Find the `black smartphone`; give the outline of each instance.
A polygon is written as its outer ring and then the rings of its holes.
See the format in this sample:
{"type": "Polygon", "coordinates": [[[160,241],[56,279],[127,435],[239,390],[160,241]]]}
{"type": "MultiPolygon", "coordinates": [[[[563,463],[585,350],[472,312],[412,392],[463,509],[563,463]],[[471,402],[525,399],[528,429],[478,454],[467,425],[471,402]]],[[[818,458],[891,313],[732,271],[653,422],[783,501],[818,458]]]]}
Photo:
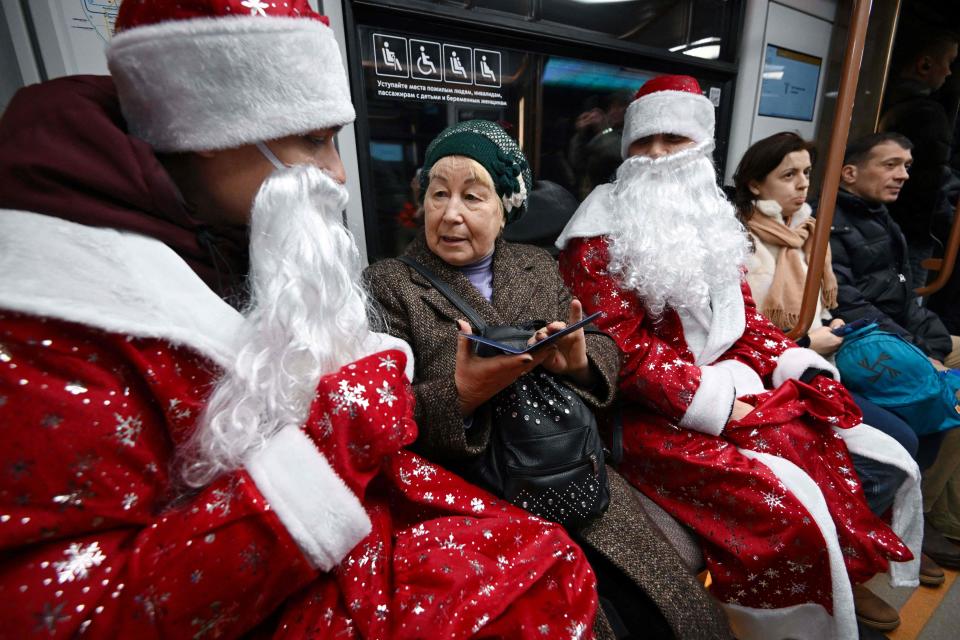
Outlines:
{"type": "Polygon", "coordinates": [[[871,324],[875,323],[875,319],[863,318],[852,322],[833,329],[832,328],[832,333],[840,338],[848,335],[871,324]]]}

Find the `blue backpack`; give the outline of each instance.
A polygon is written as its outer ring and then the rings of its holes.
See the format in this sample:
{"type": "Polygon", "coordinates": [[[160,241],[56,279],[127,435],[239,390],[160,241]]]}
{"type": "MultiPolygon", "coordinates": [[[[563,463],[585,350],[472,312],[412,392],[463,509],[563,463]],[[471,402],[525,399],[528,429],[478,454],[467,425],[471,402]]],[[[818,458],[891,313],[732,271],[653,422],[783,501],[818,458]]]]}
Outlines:
{"type": "Polygon", "coordinates": [[[878,329],[875,323],[847,335],[835,358],[843,383],[849,390],[898,415],[921,436],[960,426],[960,401],[957,396],[960,386],[960,377],[952,372],[939,372],[920,349],[898,336],[878,329]]]}

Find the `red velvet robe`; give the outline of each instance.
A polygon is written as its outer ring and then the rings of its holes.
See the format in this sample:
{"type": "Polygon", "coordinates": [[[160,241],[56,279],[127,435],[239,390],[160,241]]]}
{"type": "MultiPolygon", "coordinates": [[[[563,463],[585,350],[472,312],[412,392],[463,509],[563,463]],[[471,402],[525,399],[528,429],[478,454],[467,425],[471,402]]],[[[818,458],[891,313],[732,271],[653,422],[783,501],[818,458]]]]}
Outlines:
{"type": "Polygon", "coordinates": [[[620,382],[624,429],[624,461],[620,469],[632,483],[697,534],[713,580],[711,592],[728,605],[728,611],[786,610],[790,606],[815,604],[833,615],[839,588],[843,597],[843,616],[853,625],[847,578],[857,583],[888,569],[889,561],[911,560],[911,552],[882,520],[869,511],[843,439],[836,431],[857,426],[862,416],[840,384],[820,375],[809,386],[789,376],[777,385],[773,380],[784,375],[784,352],[798,352],[796,346],[756,311],[746,283],[742,284],[745,324],[739,337],[709,366],[698,366],[686,342],[681,318],[670,308],[658,319],[652,318],[634,293],[622,289],[606,270],[608,256],[605,236],[570,239],[559,261],[566,283],[588,312],[604,311],[597,325],[615,339],[624,354],[620,382]],[[724,426],[730,414],[732,397],[693,419],[687,414],[706,378],[704,371],[730,359],[730,370],[750,369],[762,381],[765,392],[740,397],[757,408],[741,421],[724,426]],[[720,433],[709,432],[719,422],[720,433]]]}
{"type": "Polygon", "coordinates": [[[411,398],[404,374],[405,355],[397,350],[374,354],[321,379],[306,427],[322,434],[319,449],[345,484],[360,498],[374,526],[333,571],[320,574],[310,563],[246,470],[228,473],[200,491],[188,495],[177,490],[172,465],[176,449],[192,431],[218,368],[192,350],[154,339],[136,339],[74,324],[13,313],[0,313],[0,468],[4,475],[0,529],[4,558],[0,566],[0,611],[4,637],[71,637],[80,631],[91,637],[236,637],[279,609],[283,612],[274,632],[280,637],[360,637],[530,637],[545,629],[549,636],[580,634],[591,625],[595,610],[594,579],[583,557],[560,528],[526,514],[401,448],[415,439],[411,398]]]}

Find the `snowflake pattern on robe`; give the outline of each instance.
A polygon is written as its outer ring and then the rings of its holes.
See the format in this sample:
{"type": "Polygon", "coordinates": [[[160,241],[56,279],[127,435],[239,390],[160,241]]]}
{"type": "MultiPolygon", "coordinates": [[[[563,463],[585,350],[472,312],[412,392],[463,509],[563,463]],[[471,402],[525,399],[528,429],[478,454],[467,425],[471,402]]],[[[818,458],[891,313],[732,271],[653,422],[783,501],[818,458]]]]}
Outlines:
{"type": "Polygon", "coordinates": [[[91,569],[98,566],[106,559],[97,542],[85,546],[77,543],[71,543],[67,549],[62,553],[66,556],[65,560],[54,562],[54,566],[59,583],[71,582],[88,578],[91,569]]]}
{"type": "Polygon", "coordinates": [[[371,532],[329,574],[316,571],[244,469],[228,473],[202,489],[179,496],[172,457],[176,447],[189,439],[219,371],[215,365],[189,349],[160,340],[133,338],[68,323],[0,311],[0,330],[6,362],[0,364],[0,467],[9,472],[0,490],[6,508],[0,515],[0,532],[11,555],[3,579],[0,618],[10,636],[113,637],[120,627],[131,637],[236,637],[269,619],[273,637],[421,638],[425,630],[439,637],[469,637],[476,620],[488,616],[481,633],[508,638],[525,624],[592,624],[596,605],[593,575],[581,553],[560,527],[535,519],[402,448],[416,437],[410,390],[403,373],[405,356],[397,350],[374,354],[322,379],[305,427],[334,472],[360,500],[372,523],[371,532]],[[395,397],[391,405],[372,392],[386,383],[395,397]]]}
{"type": "MultiPolygon", "coordinates": [[[[758,408],[738,423],[729,423],[718,437],[679,426],[701,385],[701,370],[687,344],[680,318],[671,308],[654,320],[634,293],[623,289],[606,270],[608,255],[605,237],[571,239],[559,258],[561,271],[570,292],[584,302],[585,313],[604,312],[596,324],[616,341],[623,355],[619,384],[624,428],[624,459],[620,470],[634,485],[698,535],[712,579],[711,593],[722,601],[754,608],[777,609],[814,602],[833,612],[831,569],[820,530],[802,502],[761,462],[742,454],[740,450],[758,451],[794,462],[820,488],[836,528],[839,546],[851,549],[842,559],[851,582],[859,583],[888,568],[890,561],[908,561],[912,555],[888,525],[868,510],[859,481],[838,471],[838,467],[853,468],[844,443],[831,429],[853,427],[862,420],[859,411],[839,384],[820,376],[810,385],[789,381],[776,390],[742,398],[758,408]],[[770,590],[760,584],[762,574],[771,571],[792,577],[787,585],[770,590]]],[[[795,345],[757,311],[745,281],[742,285],[745,323],[741,336],[719,358],[748,366],[769,389],[780,354],[795,345]]]]}

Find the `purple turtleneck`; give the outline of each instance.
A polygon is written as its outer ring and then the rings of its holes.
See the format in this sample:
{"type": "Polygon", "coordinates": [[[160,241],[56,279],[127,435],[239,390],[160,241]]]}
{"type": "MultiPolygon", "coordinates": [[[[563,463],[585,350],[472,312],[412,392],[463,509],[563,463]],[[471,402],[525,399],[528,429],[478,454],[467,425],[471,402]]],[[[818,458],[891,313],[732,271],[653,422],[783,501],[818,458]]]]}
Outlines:
{"type": "Polygon", "coordinates": [[[472,264],[462,266],[458,268],[481,294],[489,301],[492,299],[493,286],[493,276],[492,272],[493,252],[491,254],[472,264]]]}

